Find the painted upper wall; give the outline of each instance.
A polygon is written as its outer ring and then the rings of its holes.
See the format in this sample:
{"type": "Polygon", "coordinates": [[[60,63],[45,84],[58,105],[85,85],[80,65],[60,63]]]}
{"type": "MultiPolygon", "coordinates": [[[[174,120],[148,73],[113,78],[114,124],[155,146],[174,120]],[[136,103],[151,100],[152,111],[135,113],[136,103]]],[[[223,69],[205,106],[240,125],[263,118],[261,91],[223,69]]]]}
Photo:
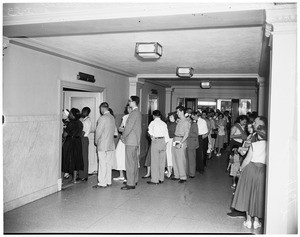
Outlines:
{"type": "Polygon", "coordinates": [[[42,115],[59,114],[60,110],[60,88],[59,81],[62,80],[74,83],[107,88],[105,89],[106,101],[109,102],[116,113],[123,113],[124,107],[124,101],[128,101],[128,78],[123,76],[95,68],[55,56],[13,44],[9,44],[8,48],[5,51],[3,66],[3,114],[12,116],[25,115],[42,115]],[[82,72],[94,75],[96,80],[95,84],[77,80],[77,76],[78,72],[82,72]]]}

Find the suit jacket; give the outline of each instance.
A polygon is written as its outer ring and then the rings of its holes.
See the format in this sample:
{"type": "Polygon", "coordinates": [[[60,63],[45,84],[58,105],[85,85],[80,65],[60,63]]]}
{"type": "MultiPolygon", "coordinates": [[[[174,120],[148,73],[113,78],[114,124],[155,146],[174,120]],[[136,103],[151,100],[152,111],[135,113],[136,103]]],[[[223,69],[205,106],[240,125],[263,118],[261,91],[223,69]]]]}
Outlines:
{"type": "Polygon", "coordinates": [[[115,150],[114,138],[115,128],[115,118],[108,112],[103,115],[98,119],[97,126],[95,134],[95,142],[97,146],[97,150],[100,151],[111,151],[115,150]]]}
{"type": "Polygon", "coordinates": [[[122,135],[125,140],[125,145],[135,146],[139,146],[140,144],[141,135],[142,131],[142,127],[141,120],[142,122],[141,112],[136,108],[130,113],[128,119],[127,119],[123,134],[122,135]]]}
{"type": "Polygon", "coordinates": [[[194,121],[191,125],[189,133],[187,140],[187,148],[190,149],[197,149],[199,147],[198,134],[198,128],[197,123],[194,123],[194,121]]]}

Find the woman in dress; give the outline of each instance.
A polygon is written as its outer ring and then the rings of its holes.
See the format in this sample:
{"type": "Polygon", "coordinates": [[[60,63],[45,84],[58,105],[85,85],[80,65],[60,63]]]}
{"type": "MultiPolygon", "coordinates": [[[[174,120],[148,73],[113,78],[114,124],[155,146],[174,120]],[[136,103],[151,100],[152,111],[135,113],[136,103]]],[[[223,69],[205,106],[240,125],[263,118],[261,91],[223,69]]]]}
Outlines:
{"type": "Polygon", "coordinates": [[[258,141],[253,143],[252,143],[250,147],[246,157],[243,162],[240,169],[241,171],[240,179],[239,180],[232,204],[232,207],[239,211],[246,212],[247,220],[243,224],[245,227],[250,228],[252,227],[252,218],[254,218],[253,226],[255,230],[256,229],[261,227],[261,220],[264,216],[265,202],[265,191],[266,169],[267,147],[267,131],[266,126],[259,125],[256,130],[258,141]]]}
{"type": "Polygon", "coordinates": [[[226,142],[226,125],[227,123],[225,119],[224,120],[224,115],[221,113],[219,113],[218,118],[215,123],[217,130],[218,128],[217,136],[215,144],[215,147],[217,151],[217,155],[215,156],[221,156],[221,150],[226,142]]]}
{"type": "Polygon", "coordinates": [[[84,166],[83,160],[82,149],[81,137],[83,134],[83,123],[79,120],[81,116],[80,112],[77,108],[72,108],[69,113],[68,117],[69,121],[65,129],[66,138],[62,148],[62,172],[64,172],[64,178],[69,178],[70,174],[74,175],[73,176],[73,182],[76,183],[77,174],[79,170],[83,170],[84,166]]]}
{"type": "Polygon", "coordinates": [[[168,114],[168,120],[167,124],[169,135],[169,140],[167,144],[166,152],[167,160],[167,171],[168,169],[167,176],[169,179],[172,174],[173,165],[172,161],[174,153],[173,148],[173,139],[175,135],[175,132],[177,123],[176,121],[178,117],[176,113],[177,112],[172,112],[168,114]]]}
{"type": "MultiPolygon", "coordinates": [[[[119,139],[115,152],[115,159],[113,163],[112,169],[118,170],[120,172],[119,177],[113,178],[113,180],[118,181],[126,181],[125,177],[124,176],[124,171],[126,170],[125,163],[125,144],[119,139]]],[[[131,107],[128,105],[127,105],[124,112],[126,114],[122,117],[122,121],[120,126],[118,130],[122,133],[124,130],[129,114],[131,111],[131,107]]]]}

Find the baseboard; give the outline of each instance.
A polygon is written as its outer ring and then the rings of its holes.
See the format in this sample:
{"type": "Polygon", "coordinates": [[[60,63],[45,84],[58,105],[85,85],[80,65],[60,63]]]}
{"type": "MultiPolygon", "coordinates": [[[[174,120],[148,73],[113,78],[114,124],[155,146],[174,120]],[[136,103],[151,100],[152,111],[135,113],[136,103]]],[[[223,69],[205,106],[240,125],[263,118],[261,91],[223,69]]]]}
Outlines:
{"type": "Polygon", "coordinates": [[[14,209],[29,203],[37,200],[44,197],[54,193],[58,191],[58,185],[56,184],[51,186],[36,192],[30,194],[13,200],[8,202],[5,202],[4,205],[4,212],[7,212],[14,209]]]}

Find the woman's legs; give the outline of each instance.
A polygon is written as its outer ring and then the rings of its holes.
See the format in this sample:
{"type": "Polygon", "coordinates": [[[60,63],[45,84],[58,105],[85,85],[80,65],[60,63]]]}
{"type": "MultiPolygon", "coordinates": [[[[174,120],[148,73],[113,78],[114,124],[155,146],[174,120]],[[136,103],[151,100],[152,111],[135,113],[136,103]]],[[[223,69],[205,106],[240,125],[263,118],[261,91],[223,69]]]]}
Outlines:
{"type": "Polygon", "coordinates": [[[172,166],[168,166],[168,168],[167,166],[168,172],[167,176],[169,179],[172,174],[172,166]]]}
{"type": "Polygon", "coordinates": [[[254,220],[253,225],[254,229],[260,228],[261,226],[261,222],[260,222],[258,217],[254,217],[254,220]]]}
{"type": "Polygon", "coordinates": [[[233,176],[233,183],[232,188],[235,189],[236,187],[236,176],[233,176]]]}
{"type": "Polygon", "coordinates": [[[125,181],[124,172],[123,170],[119,170],[119,177],[113,178],[113,180],[118,181],[125,181]]]}
{"type": "Polygon", "coordinates": [[[120,170],[120,173],[119,178],[124,178],[124,174],[123,170],[120,170]]]}
{"type": "Polygon", "coordinates": [[[147,166],[147,173],[144,177],[143,175],[143,178],[147,178],[151,176],[151,167],[149,166],[147,166]]]}
{"type": "Polygon", "coordinates": [[[246,212],[246,219],[247,217],[246,221],[243,222],[243,225],[248,228],[250,229],[252,225],[252,219],[248,212],[246,212]]]}
{"type": "Polygon", "coordinates": [[[77,172],[79,171],[74,170],[73,175],[73,182],[76,183],[77,176],[77,172]]]}

